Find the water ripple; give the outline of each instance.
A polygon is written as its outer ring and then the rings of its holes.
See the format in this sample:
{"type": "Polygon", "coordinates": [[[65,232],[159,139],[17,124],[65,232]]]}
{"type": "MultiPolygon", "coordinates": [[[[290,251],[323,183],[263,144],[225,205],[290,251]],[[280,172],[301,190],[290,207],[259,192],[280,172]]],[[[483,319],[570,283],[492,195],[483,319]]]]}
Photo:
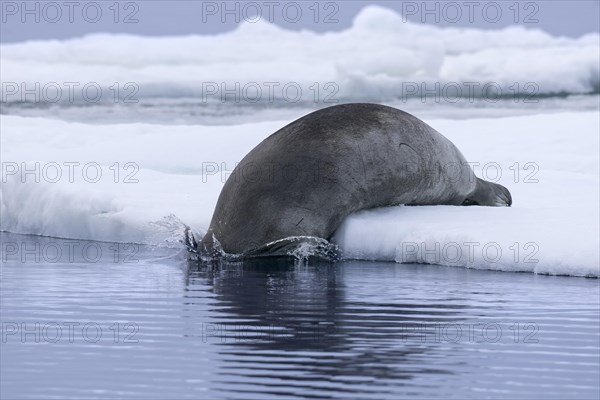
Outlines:
{"type": "MultiPolygon", "coordinates": [[[[363,262],[317,263],[257,260],[232,266],[206,267],[185,264],[180,258],[167,258],[156,263],[156,249],[143,253],[139,264],[34,263],[3,259],[1,271],[2,369],[0,396],[4,398],[96,399],[117,398],[230,398],[351,398],[395,399],[402,398],[597,398],[599,389],[599,288],[597,280],[442,268],[434,266],[363,262]]],[[[28,241],[45,240],[27,237],[28,241]]]]}

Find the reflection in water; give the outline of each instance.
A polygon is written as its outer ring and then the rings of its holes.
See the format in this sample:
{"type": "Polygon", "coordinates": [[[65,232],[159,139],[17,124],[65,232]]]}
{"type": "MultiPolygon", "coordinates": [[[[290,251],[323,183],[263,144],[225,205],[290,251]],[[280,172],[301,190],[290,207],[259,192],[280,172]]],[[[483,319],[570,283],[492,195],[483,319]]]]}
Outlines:
{"type": "MultiPolygon", "coordinates": [[[[222,346],[225,379],[221,380],[226,391],[238,389],[236,384],[241,383],[246,391],[253,380],[260,379],[260,383],[253,388],[257,393],[274,394],[302,383],[304,390],[315,384],[311,389],[361,391],[361,385],[378,380],[391,381],[396,386],[418,374],[453,374],[446,366],[419,365],[418,359],[426,357],[435,342],[436,324],[454,324],[460,321],[460,312],[465,306],[451,302],[433,302],[429,300],[410,302],[403,301],[395,302],[379,297],[376,292],[359,299],[349,298],[346,293],[344,264],[335,264],[321,261],[309,262],[281,258],[276,260],[250,260],[234,264],[212,265],[191,265],[188,276],[188,297],[197,296],[193,288],[198,281],[211,286],[222,306],[223,315],[203,333],[222,346]],[[338,385],[343,380],[347,386],[343,388],[338,385]]],[[[371,386],[368,391],[371,395],[392,393],[382,385],[376,389],[371,386]]]]}
{"type": "Polygon", "coordinates": [[[1,259],[0,282],[2,337],[0,344],[0,398],[51,398],[64,399],[131,398],[141,399],[256,398],[372,398],[376,399],[423,398],[598,398],[599,351],[599,288],[597,279],[557,277],[421,265],[368,262],[291,262],[284,260],[262,260],[214,266],[188,265],[178,250],[35,237],[0,233],[1,259]],[[103,331],[97,340],[81,334],[84,324],[92,324],[103,331]],[[63,329],[63,336],[54,338],[55,327],[76,324],[74,341],[63,329]]]}

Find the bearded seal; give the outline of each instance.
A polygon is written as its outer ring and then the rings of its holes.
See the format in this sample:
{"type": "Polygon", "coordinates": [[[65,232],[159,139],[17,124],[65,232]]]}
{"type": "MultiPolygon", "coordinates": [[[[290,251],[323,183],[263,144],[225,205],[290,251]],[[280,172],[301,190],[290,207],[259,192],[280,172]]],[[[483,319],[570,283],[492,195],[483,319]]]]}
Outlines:
{"type": "Polygon", "coordinates": [[[376,104],[355,103],[336,105],[313,112],[291,123],[269,136],[246,155],[230,175],[221,192],[208,230],[201,242],[195,245],[199,253],[214,253],[216,248],[222,253],[257,256],[275,254],[287,245],[311,241],[318,244],[332,236],[345,217],[359,210],[396,205],[457,205],[510,206],[512,202],[510,192],[503,186],[477,178],[462,154],[448,139],[415,116],[394,108],[376,104]]]}

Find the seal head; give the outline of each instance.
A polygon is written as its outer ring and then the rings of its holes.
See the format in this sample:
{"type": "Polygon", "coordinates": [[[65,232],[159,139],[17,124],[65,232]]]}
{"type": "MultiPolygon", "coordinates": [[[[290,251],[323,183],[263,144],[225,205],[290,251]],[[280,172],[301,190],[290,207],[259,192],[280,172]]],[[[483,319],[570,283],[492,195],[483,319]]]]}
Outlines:
{"type": "Polygon", "coordinates": [[[492,206],[496,207],[507,206],[512,206],[512,197],[508,189],[501,185],[478,178],[477,179],[475,190],[467,196],[462,205],[467,206],[475,205],[482,206],[492,206]]]}

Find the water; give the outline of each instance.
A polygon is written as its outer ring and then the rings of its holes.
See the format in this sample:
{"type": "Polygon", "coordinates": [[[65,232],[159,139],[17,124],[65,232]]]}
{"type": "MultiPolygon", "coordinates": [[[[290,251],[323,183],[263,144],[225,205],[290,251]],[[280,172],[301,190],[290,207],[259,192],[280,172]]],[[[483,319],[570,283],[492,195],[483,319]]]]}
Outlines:
{"type": "Polygon", "coordinates": [[[600,96],[596,94],[545,97],[541,96],[527,100],[506,98],[495,101],[463,98],[456,102],[447,102],[433,96],[429,98],[390,99],[386,101],[376,98],[354,99],[339,99],[334,103],[323,103],[305,102],[291,103],[283,101],[263,102],[257,103],[206,101],[196,98],[163,98],[145,97],[134,103],[112,102],[87,103],[83,102],[61,102],[57,103],[39,102],[0,102],[0,115],[16,115],[24,117],[35,117],[52,118],[89,124],[133,123],[135,122],[168,125],[233,125],[263,121],[289,121],[321,108],[331,106],[337,103],[362,101],[386,104],[417,115],[421,118],[438,118],[461,119],[511,116],[570,111],[597,110],[600,103],[600,96]]]}
{"type": "Polygon", "coordinates": [[[266,260],[210,267],[186,263],[180,250],[54,239],[2,233],[2,292],[1,398],[161,398],[372,398],[376,399],[423,398],[599,398],[599,280],[463,269],[438,266],[346,261],[337,263],[266,260]]]}

